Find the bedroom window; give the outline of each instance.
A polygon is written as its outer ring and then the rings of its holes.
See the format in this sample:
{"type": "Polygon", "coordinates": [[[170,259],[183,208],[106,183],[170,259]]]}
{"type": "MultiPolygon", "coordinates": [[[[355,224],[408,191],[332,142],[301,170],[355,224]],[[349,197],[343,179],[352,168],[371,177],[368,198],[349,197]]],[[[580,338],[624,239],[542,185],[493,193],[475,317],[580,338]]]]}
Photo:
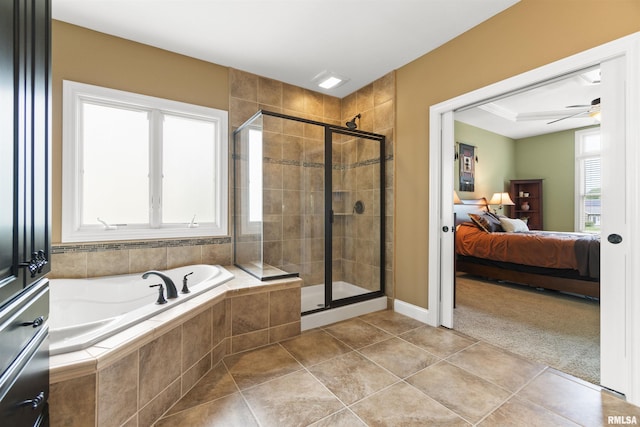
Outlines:
{"type": "Polygon", "coordinates": [[[227,236],[228,164],[227,112],[194,105],[68,81],[63,83],[63,189],[62,242],[72,242],[184,237],[227,236]]]}
{"type": "Polygon", "coordinates": [[[601,161],[600,157],[601,149],[599,128],[594,128],[575,132],[576,158],[576,165],[575,169],[576,177],[576,209],[575,213],[576,221],[576,230],[582,232],[599,233],[601,229],[601,161]]]}

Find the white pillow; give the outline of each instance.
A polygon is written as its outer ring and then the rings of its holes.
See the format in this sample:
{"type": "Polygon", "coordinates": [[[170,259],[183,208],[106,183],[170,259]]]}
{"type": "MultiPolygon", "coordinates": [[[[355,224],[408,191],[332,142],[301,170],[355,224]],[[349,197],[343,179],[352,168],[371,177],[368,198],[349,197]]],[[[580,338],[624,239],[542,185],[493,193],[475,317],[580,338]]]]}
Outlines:
{"type": "Polygon", "coordinates": [[[520,232],[529,231],[527,224],[523,221],[519,219],[515,219],[500,217],[499,219],[502,227],[505,232],[520,232]]]}

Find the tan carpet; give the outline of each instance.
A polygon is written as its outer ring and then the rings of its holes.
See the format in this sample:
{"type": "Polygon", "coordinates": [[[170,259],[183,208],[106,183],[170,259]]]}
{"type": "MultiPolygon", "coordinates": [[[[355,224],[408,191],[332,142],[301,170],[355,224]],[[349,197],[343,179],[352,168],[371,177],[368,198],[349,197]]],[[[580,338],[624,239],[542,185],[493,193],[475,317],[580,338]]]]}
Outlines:
{"type": "Polygon", "coordinates": [[[550,291],[541,291],[521,286],[480,280],[467,275],[458,275],[456,289],[457,306],[454,310],[454,329],[473,337],[547,365],[595,384],[599,384],[600,376],[600,352],[599,333],[600,317],[599,302],[550,291]]]}

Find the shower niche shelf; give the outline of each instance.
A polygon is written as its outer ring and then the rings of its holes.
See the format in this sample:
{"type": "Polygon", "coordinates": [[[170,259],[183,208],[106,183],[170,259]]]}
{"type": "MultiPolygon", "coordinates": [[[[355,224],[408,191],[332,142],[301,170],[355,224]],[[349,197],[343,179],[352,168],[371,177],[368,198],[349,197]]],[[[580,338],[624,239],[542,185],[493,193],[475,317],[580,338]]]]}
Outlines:
{"type": "Polygon", "coordinates": [[[334,217],[341,216],[350,216],[354,214],[348,210],[347,205],[346,199],[347,199],[346,195],[353,192],[349,190],[333,189],[332,194],[333,211],[332,213],[334,217]]]}

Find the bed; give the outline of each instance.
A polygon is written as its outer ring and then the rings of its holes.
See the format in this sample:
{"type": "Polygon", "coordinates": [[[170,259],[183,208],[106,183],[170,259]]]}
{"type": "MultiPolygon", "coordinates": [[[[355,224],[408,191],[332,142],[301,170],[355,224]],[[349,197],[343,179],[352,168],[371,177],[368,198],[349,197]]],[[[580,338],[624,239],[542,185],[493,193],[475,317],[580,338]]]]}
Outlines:
{"type": "Polygon", "coordinates": [[[496,280],[501,280],[541,288],[573,293],[596,298],[600,297],[600,237],[592,234],[543,231],[529,231],[523,222],[497,216],[490,212],[486,199],[463,200],[463,204],[455,205],[456,223],[455,251],[456,255],[456,271],[496,280]]]}

